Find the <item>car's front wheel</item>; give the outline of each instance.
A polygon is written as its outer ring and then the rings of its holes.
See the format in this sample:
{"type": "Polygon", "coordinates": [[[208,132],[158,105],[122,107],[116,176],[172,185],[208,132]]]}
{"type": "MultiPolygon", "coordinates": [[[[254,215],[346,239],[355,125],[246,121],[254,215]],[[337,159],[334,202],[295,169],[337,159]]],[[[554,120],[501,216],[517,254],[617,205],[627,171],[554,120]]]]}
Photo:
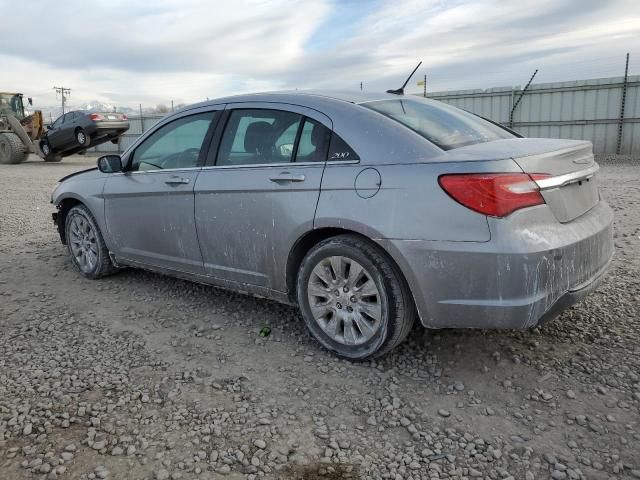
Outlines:
{"type": "Polygon", "coordinates": [[[111,260],[99,228],[91,212],[83,205],[77,205],[69,210],[65,219],[65,234],[68,250],[73,264],[84,277],[95,279],[114,273],[116,269],[111,260]]]}
{"type": "Polygon", "coordinates": [[[39,146],[44,158],[45,162],[58,162],[62,160],[62,157],[54,152],[50,144],[46,138],[40,141],[39,146]]]}
{"type": "Polygon", "coordinates": [[[76,131],[75,135],[77,143],[82,146],[89,146],[90,142],[90,138],[82,128],[78,128],[76,131]]]}
{"type": "Polygon", "coordinates": [[[350,235],[341,235],[321,242],[311,249],[302,262],[297,281],[297,297],[305,323],[315,338],[324,346],[340,356],[355,360],[360,360],[382,355],[401,343],[412,328],[416,312],[409,289],[397,269],[380,249],[366,240],[350,235]]]}

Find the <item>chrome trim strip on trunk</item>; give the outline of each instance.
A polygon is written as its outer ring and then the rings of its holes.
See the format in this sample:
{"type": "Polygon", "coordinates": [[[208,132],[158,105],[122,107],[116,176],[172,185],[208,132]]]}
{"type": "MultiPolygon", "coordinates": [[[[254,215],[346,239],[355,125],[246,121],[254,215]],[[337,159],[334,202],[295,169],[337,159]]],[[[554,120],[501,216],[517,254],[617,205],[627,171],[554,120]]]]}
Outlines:
{"type": "Polygon", "coordinates": [[[553,177],[535,180],[540,190],[546,190],[554,188],[558,188],[572,183],[576,183],[583,180],[587,180],[593,177],[599,171],[599,166],[597,163],[586,169],[568,173],[566,174],[553,177]]]}

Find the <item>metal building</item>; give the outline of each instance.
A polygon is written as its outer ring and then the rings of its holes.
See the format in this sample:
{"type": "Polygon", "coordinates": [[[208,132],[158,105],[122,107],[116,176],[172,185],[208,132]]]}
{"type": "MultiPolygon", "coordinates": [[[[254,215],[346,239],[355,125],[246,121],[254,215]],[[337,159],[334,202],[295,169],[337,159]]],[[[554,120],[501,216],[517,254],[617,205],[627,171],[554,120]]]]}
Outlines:
{"type": "MultiPolygon", "coordinates": [[[[513,114],[513,129],[527,137],[541,137],[583,139],[593,141],[595,153],[615,154],[618,150],[620,154],[640,154],[640,76],[629,76],[625,85],[624,77],[619,77],[540,84],[533,84],[527,89],[513,114]],[[624,110],[624,119],[620,116],[624,110]]],[[[475,113],[508,126],[512,107],[522,92],[519,87],[500,87],[483,90],[472,90],[437,92],[428,94],[429,97],[475,113]]]]}

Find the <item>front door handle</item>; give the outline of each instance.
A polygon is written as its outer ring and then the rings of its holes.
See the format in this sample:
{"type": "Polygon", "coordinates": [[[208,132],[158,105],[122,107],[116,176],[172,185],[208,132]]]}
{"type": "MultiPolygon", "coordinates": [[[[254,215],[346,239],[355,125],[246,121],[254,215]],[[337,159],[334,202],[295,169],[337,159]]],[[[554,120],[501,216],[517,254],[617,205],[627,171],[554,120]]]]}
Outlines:
{"type": "Polygon", "coordinates": [[[301,182],[305,181],[305,175],[301,174],[292,174],[288,172],[283,172],[275,176],[270,177],[270,180],[277,183],[280,182],[301,182]]]}
{"type": "Polygon", "coordinates": [[[164,182],[169,185],[189,184],[190,180],[191,179],[182,177],[177,176],[173,176],[164,182]]]}

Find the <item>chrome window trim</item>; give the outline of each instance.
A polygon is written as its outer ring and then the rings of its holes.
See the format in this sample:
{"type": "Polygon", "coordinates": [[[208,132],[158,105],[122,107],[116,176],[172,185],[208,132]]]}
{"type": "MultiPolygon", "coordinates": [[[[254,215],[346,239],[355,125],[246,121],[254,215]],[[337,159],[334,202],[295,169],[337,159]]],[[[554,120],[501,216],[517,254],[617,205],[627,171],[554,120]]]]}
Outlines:
{"type": "Polygon", "coordinates": [[[562,187],[567,185],[592,178],[599,170],[599,166],[597,163],[586,169],[553,177],[536,180],[536,182],[540,190],[545,190],[562,187]]]}
{"type": "Polygon", "coordinates": [[[147,174],[167,172],[185,172],[205,170],[220,169],[250,168],[278,167],[283,168],[290,167],[288,168],[302,167],[332,165],[336,164],[341,165],[356,164],[360,163],[360,160],[349,160],[347,161],[306,162],[291,162],[271,163],[261,164],[239,165],[208,166],[198,167],[163,169],[159,169],[139,171],[116,172],[114,175],[130,175],[147,174]]]}
{"type": "Polygon", "coordinates": [[[206,166],[202,167],[202,170],[222,169],[255,168],[273,167],[288,168],[304,167],[315,166],[328,166],[334,164],[355,164],[360,163],[360,160],[352,160],[348,161],[336,161],[314,162],[291,162],[269,163],[258,164],[238,165],[232,165],[206,166]]]}
{"type": "Polygon", "coordinates": [[[116,172],[115,175],[130,175],[143,174],[151,173],[174,172],[180,172],[197,171],[202,169],[202,167],[188,167],[184,168],[160,169],[137,171],[116,172]]]}

